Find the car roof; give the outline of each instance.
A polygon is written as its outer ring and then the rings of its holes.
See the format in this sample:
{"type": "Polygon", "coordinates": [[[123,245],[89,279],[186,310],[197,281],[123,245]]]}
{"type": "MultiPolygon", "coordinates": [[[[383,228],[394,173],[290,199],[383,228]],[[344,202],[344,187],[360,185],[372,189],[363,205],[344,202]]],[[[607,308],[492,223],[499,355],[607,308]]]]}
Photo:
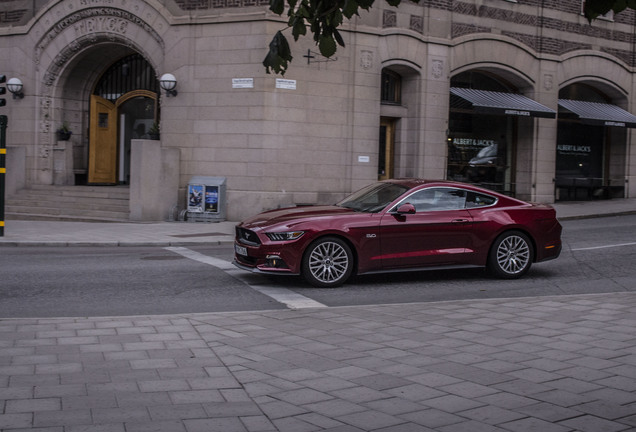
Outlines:
{"type": "Polygon", "coordinates": [[[424,185],[428,185],[444,187],[462,188],[463,189],[493,196],[498,198],[501,202],[505,202],[509,204],[515,203],[520,204],[526,204],[526,202],[506,195],[499,192],[476,185],[450,180],[437,180],[414,178],[400,178],[396,179],[383,180],[385,182],[402,185],[407,188],[412,189],[424,185]]]}
{"type": "Polygon", "coordinates": [[[394,179],[384,180],[384,182],[399,184],[409,188],[412,188],[420,186],[424,184],[438,184],[442,185],[460,187],[469,185],[459,182],[452,181],[446,180],[437,180],[414,178],[398,178],[394,179]]]}

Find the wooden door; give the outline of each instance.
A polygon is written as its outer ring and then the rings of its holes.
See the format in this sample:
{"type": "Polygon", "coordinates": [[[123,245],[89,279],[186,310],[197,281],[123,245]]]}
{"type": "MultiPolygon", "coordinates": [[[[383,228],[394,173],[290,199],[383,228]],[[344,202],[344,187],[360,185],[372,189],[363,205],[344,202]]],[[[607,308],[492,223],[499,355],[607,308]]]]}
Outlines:
{"type": "Polygon", "coordinates": [[[378,180],[384,180],[392,178],[394,173],[394,152],[395,120],[391,119],[383,118],[381,120],[379,140],[378,159],[378,180]]]}
{"type": "Polygon", "coordinates": [[[95,184],[117,184],[117,110],[115,105],[109,101],[99,96],[91,95],[90,114],[89,153],[88,183],[95,184]]]}

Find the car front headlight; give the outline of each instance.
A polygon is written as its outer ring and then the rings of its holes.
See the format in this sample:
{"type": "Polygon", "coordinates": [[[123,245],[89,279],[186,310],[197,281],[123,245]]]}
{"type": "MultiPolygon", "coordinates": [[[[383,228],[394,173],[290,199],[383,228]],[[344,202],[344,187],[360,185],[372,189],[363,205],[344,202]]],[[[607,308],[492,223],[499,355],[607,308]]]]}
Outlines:
{"type": "Polygon", "coordinates": [[[288,241],[295,240],[301,237],[304,233],[304,231],[292,231],[290,232],[267,233],[266,232],[266,236],[272,241],[288,241]]]}

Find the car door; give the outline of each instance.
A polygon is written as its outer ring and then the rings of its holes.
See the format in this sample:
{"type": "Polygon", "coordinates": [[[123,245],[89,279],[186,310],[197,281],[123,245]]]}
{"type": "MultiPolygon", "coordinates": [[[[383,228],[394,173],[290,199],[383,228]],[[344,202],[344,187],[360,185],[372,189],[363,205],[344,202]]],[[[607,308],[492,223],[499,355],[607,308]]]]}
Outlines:
{"type": "Polygon", "coordinates": [[[473,221],[470,213],[465,209],[466,191],[461,189],[446,187],[429,187],[415,192],[404,199],[383,216],[380,225],[380,236],[382,267],[386,269],[412,267],[437,266],[466,263],[466,252],[471,250],[473,221]],[[409,208],[416,211],[410,214],[400,213],[396,210],[404,204],[411,204],[409,208]]]}

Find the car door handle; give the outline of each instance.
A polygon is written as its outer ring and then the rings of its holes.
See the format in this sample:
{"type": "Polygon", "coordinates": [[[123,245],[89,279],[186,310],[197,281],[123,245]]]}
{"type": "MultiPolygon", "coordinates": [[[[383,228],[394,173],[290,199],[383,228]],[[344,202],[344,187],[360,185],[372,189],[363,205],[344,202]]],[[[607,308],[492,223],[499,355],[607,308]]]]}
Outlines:
{"type": "Polygon", "coordinates": [[[453,219],[451,222],[451,223],[456,224],[463,224],[471,222],[468,220],[470,219],[453,219]]]}

